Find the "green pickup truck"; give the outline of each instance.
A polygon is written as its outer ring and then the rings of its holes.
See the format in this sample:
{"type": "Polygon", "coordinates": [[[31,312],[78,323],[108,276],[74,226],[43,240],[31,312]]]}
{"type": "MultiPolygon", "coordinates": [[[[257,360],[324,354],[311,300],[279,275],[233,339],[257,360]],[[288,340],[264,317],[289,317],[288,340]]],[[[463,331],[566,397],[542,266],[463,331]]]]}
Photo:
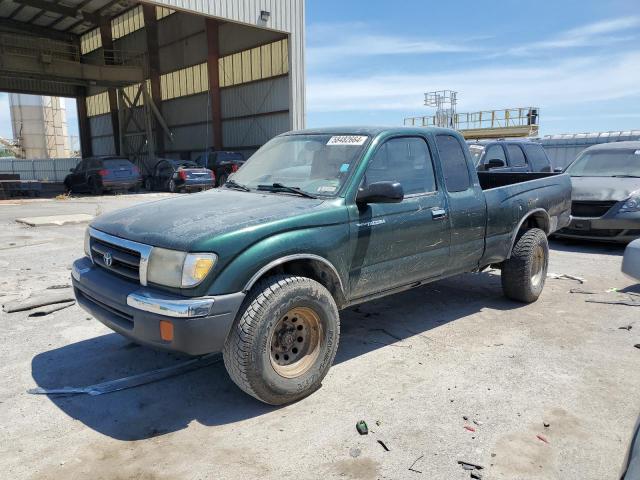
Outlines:
{"type": "Polygon", "coordinates": [[[85,257],[73,262],[73,287],[79,304],[108,327],[140,344],[196,355],[222,351],[228,374],[243,391],[268,404],[282,404],[298,400],[318,389],[336,354],[340,331],[339,310],[364,302],[464,272],[479,271],[491,265],[501,269],[504,295],[521,303],[536,301],[545,283],[549,251],[546,236],[570,223],[571,184],[568,175],[549,173],[477,173],[463,138],[452,130],[432,128],[336,128],[298,131],[277,136],[256,152],[222,188],[188,196],[180,196],[137,206],[97,217],[85,232],[85,257]]]}

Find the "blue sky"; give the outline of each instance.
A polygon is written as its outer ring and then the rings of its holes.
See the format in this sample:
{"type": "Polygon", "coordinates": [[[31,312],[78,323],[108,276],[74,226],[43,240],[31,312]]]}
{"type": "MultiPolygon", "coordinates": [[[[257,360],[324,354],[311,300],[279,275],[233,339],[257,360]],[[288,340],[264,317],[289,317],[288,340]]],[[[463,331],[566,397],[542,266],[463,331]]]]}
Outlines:
{"type": "MultiPolygon", "coordinates": [[[[541,134],[634,129],[640,129],[640,11],[637,0],[577,1],[546,1],[528,2],[515,0],[439,2],[420,0],[385,1],[381,0],[307,0],[307,123],[309,127],[344,124],[370,124],[399,125],[405,116],[430,114],[431,110],[423,106],[423,92],[450,88],[459,92],[458,111],[462,112],[537,105],[541,110],[541,134]]],[[[0,135],[11,137],[6,94],[0,94],[0,135]]],[[[75,132],[75,107],[69,102],[68,114],[71,132],[75,132]]]]}

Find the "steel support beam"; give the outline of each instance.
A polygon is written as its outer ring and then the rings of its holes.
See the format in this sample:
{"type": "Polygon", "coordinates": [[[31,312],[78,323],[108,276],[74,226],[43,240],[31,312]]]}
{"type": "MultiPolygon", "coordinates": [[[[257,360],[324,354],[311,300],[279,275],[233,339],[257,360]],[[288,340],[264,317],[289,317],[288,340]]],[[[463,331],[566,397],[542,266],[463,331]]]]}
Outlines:
{"type": "Polygon", "coordinates": [[[219,24],[216,20],[207,18],[206,23],[207,42],[208,50],[207,62],[209,83],[209,96],[211,107],[211,115],[213,134],[213,146],[215,150],[223,150],[222,123],[221,100],[219,76],[219,60],[220,56],[219,43],[219,24]]]}
{"type": "Polygon", "coordinates": [[[90,128],[90,124],[87,113],[86,104],[86,89],[82,88],[82,93],[76,97],[77,115],[78,119],[79,137],[82,157],[92,156],[91,133],[90,128]]]}
{"type": "MultiPolygon", "coordinates": [[[[118,109],[118,94],[115,88],[108,88],[108,94],[110,109],[110,114],[116,155],[122,155],[120,139],[121,135],[121,130],[120,119],[118,109]]],[[[114,47],[112,35],[111,22],[109,21],[105,21],[100,24],[100,30],[103,49],[106,50],[113,51],[114,47]]],[[[112,59],[109,59],[107,55],[105,55],[105,64],[112,63],[112,59]]]]}
{"type": "Polygon", "coordinates": [[[23,22],[13,20],[8,18],[6,19],[0,19],[0,30],[27,35],[32,35],[49,38],[54,40],[69,41],[74,41],[75,35],[66,33],[51,28],[34,25],[23,22]]]}
{"type": "Polygon", "coordinates": [[[100,24],[102,17],[98,14],[86,12],[77,8],[63,5],[58,2],[47,2],[43,0],[13,0],[17,3],[39,9],[73,18],[81,18],[95,24],[100,24]]]}
{"type": "MultiPolygon", "coordinates": [[[[159,52],[158,29],[155,5],[145,4],[143,6],[143,12],[146,35],[149,66],[149,76],[151,91],[151,98],[157,107],[161,108],[162,102],[160,80],[160,65],[159,52]]],[[[155,136],[157,151],[164,152],[164,136],[160,131],[155,136]]]]}

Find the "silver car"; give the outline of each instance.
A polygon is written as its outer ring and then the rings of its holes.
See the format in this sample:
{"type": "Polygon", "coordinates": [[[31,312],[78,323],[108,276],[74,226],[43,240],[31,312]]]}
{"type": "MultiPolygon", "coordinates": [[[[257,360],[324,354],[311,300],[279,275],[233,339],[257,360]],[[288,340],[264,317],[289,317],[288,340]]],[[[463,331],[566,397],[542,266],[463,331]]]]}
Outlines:
{"type": "Polygon", "coordinates": [[[640,237],[640,141],[630,141],[596,145],[585,149],[565,171],[571,176],[572,186],[572,220],[569,226],[556,233],[557,237],[575,238],[626,243],[640,237]]]}

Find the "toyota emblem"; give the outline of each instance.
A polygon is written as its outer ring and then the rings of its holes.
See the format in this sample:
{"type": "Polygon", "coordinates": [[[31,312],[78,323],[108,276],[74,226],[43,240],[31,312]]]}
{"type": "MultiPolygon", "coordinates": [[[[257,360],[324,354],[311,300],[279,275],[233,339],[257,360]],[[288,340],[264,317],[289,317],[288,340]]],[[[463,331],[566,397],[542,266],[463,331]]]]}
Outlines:
{"type": "Polygon", "coordinates": [[[105,252],[103,255],[103,259],[104,263],[107,267],[111,267],[113,261],[112,256],[110,252],[105,252]]]}

